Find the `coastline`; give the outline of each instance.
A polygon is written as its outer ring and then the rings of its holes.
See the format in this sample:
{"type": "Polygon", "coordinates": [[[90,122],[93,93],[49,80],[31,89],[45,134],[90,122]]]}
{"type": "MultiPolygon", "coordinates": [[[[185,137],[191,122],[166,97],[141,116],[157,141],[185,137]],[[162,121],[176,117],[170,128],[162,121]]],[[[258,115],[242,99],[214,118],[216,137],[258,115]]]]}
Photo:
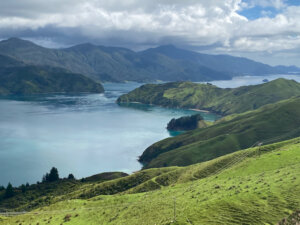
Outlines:
{"type": "Polygon", "coordinates": [[[190,110],[200,112],[210,113],[211,112],[207,110],[195,109],[192,108],[188,110],[190,110]]]}

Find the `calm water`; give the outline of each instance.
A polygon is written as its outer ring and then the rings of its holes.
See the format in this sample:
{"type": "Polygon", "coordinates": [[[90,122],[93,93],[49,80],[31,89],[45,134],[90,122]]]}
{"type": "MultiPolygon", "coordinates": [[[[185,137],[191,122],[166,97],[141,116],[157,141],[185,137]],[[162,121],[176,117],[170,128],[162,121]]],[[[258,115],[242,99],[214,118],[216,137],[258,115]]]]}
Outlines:
{"type": "MultiPolygon", "coordinates": [[[[27,182],[33,183],[41,179],[43,175],[53,166],[58,168],[61,176],[67,176],[70,172],[79,178],[107,171],[123,171],[129,173],[140,169],[141,165],[137,161],[137,157],[149,146],[157,141],[170,136],[165,127],[171,118],[196,113],[192,111],[169,109],[139,105],[130,108],[118,106],[115,102],[118,96],[140,86],[135,83],[127,84],[105,84],[106,94],[75,95],[54,95],[34,96],[23,98],[0,99],[0,185],[6,185],[9,181],[16,185],[27,182]]],[[[272,80],[281,77],[300,81],[300,76],[286,75],[276,75],[261,77],[237,77],[230,81],[216,81],[211,83],[221,87],[237,87],[243,85],[261,84],[263,79],[272,80]]],[[[213,114],[202,114],[208,120],[213,120],[217,117],[213,114]]]]}
{"type": "MultiPolygon", "coordinates": [[[[141,165],[137,161],[137,157],[150,145],[157,141],[170,136],[165,128],[168,121],[174,117],[193,114],[193,111],[166,109],[158,107],[149,107],[137,104],[135,108],[121,107],[114,103],[118,96],[140,86],[131,82],[130,84],[105,84],[106,94],[72,95],[47,95],[22,98],[0,99],[0,185],[6,185],[9,181],[16,185],[27,182],[33,183],[41,179],[43,174],[49,171],[52,166],[57,167],[62,177],[72,173],[78,178],[106,171],[123,171],[129,173],[140,169],[141,165]]],[[[205,119],[214,120],[216,115],[210,114],[204,114],[205,119]]]]}
{"type": "Polygon", "coordinates": [[[292,79],[298,82],[300,82],[300,75],[270,75],[266,76],[248,76],[234,77],[232,80],[218,81],[209,82],[219,87],[226,88],[234,88],[247,85],[254,85],[263,83],[264,78],[265,79],[267,79],[270,81],[280,78],[283,78],[292,80],[292,79]]]}

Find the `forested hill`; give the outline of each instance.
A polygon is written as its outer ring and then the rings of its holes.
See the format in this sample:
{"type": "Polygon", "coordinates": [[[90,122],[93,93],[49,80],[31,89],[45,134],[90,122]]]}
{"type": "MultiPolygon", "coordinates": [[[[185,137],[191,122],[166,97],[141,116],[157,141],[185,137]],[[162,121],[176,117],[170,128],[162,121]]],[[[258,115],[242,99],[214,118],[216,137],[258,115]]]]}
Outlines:
{"type": "Polygon", "coordinates": [[[264,105],[290,98],[296,96],[300,96],[300,83],[293,80],[278,79],[270,82],[258,85],[244,86],[237,88],[229,88],[223,89],[210,84],[200,84],[188,82],[178,82],[159,84],[146,84],[134,90],[127,94],[121,96],[116,102],[120,103],[138,102],[146,104],[152,104],[167,107],[189,108],[207,110],[224,115],[235,113],[240,113],[259,108],[264,105]]]}
{"type": "Polygon", "coordinates": [[[234,57],[226,55],[213,55],[203,54],[178,48],[171,45],[162,46],[150,49],[140,52],[135,52],[126,48],[97,46],[89,43],[77,45],[69,48],[61,49],[50,49],[39,46],[31,42],[16,38],[12,38],[0,42],[0,54],[6,55],[27,63],[37,65],[59,67],[72,71],[74,73],[80,73],[102,81],[111,81],[116,82],[133,81],[144,82],[161,80],[164,81],[199,81],[222,80],[230,79],[235,76],[246,75],[258,75],[273,74],[295,72],[300,72],[300,68],[282,66],[278,67],[274,67],[244,58],[234,57]]]}
{"type": "Polygon", "coordinates": [[[105,92],[101,84],[83,75],[70,72],[64,69],[46,66],[41,66],[27,65],[12,58],[5,56],[0,55],[0,95],[24,95],[48,93],[55,93],[59,92],[68,93],[80,93],[84,92],[93,93],[100,93],[105,92]]]}

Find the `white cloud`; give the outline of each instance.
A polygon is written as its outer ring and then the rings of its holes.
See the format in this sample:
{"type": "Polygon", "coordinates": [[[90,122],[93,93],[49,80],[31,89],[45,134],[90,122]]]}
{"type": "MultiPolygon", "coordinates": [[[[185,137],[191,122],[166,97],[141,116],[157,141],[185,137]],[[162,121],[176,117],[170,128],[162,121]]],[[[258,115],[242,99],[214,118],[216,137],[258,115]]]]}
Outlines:
{"type": "MultiPolygon", "coordinates": [[[[84,0],[49,0],[45,1],[35,0],[11,0],[9,1],[0,1],[0,30],[19,31],[31,31],[29,38],[39,38],[47,41],[41,43],[52,43],[47,35],[60,35],[69,38],[80,36],[88,40],[97,40],[114,45],[118,45],[125,40],[129,43],[143,46],[158,45],[168,41],[178,45],[201,46],[219,46],[210,50],[213,52],[231,53],[248,52],[261,52],[272,53],[292,50],[300,47],[300,7],[288,6],[284,0],[250,0],[246,2],[239,0],[150,0],[84,0]],[[241,9],[257,6],[265,7],[273,7],[283,11],[273,18],[265,17],[250,21],[239,14],[241,9]],[[71,30],[73,34],[67,34],[71,30]],[[46,29],[52,28],[51,32],[46,29]]],[[[5,36],[2,31],[1,39],[5,36]]]]}

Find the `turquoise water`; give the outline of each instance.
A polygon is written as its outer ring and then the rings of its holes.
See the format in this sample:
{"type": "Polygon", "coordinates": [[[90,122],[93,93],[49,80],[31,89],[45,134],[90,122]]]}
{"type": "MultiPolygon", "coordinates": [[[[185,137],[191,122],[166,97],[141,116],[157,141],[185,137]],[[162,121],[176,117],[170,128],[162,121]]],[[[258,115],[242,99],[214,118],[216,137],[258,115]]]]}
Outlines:
{"type": "MultiPolygon", "coordinates": [[[[173,118],[196,113],[192,111],[176,109],[168,109],[143,105],[137,105],[129,107],[121,107],[114,103],[117,97],[139,86],[141,84],[130,83],[126,84],[105,84],[106,94],[98,94],[66,95],[59,94],[4,98],[0,99],[0,185],[7,185],[8,181],[15,185],[19,185],[26,182],[33,183],[41,180],[43,174],[49,171],[52,166],[57,167],[61,176],[66,176],[71,172],[78,178],[108,171],[123,171],[129,173],[140,169],[141,165],[137,161],[138,156],[149,146],[155,142],[172,135],[165,128],[168,122],[173,118]]],[[[213,114],[201,113],[207,120],[213,120],[217,117],[213,114]]]]}

